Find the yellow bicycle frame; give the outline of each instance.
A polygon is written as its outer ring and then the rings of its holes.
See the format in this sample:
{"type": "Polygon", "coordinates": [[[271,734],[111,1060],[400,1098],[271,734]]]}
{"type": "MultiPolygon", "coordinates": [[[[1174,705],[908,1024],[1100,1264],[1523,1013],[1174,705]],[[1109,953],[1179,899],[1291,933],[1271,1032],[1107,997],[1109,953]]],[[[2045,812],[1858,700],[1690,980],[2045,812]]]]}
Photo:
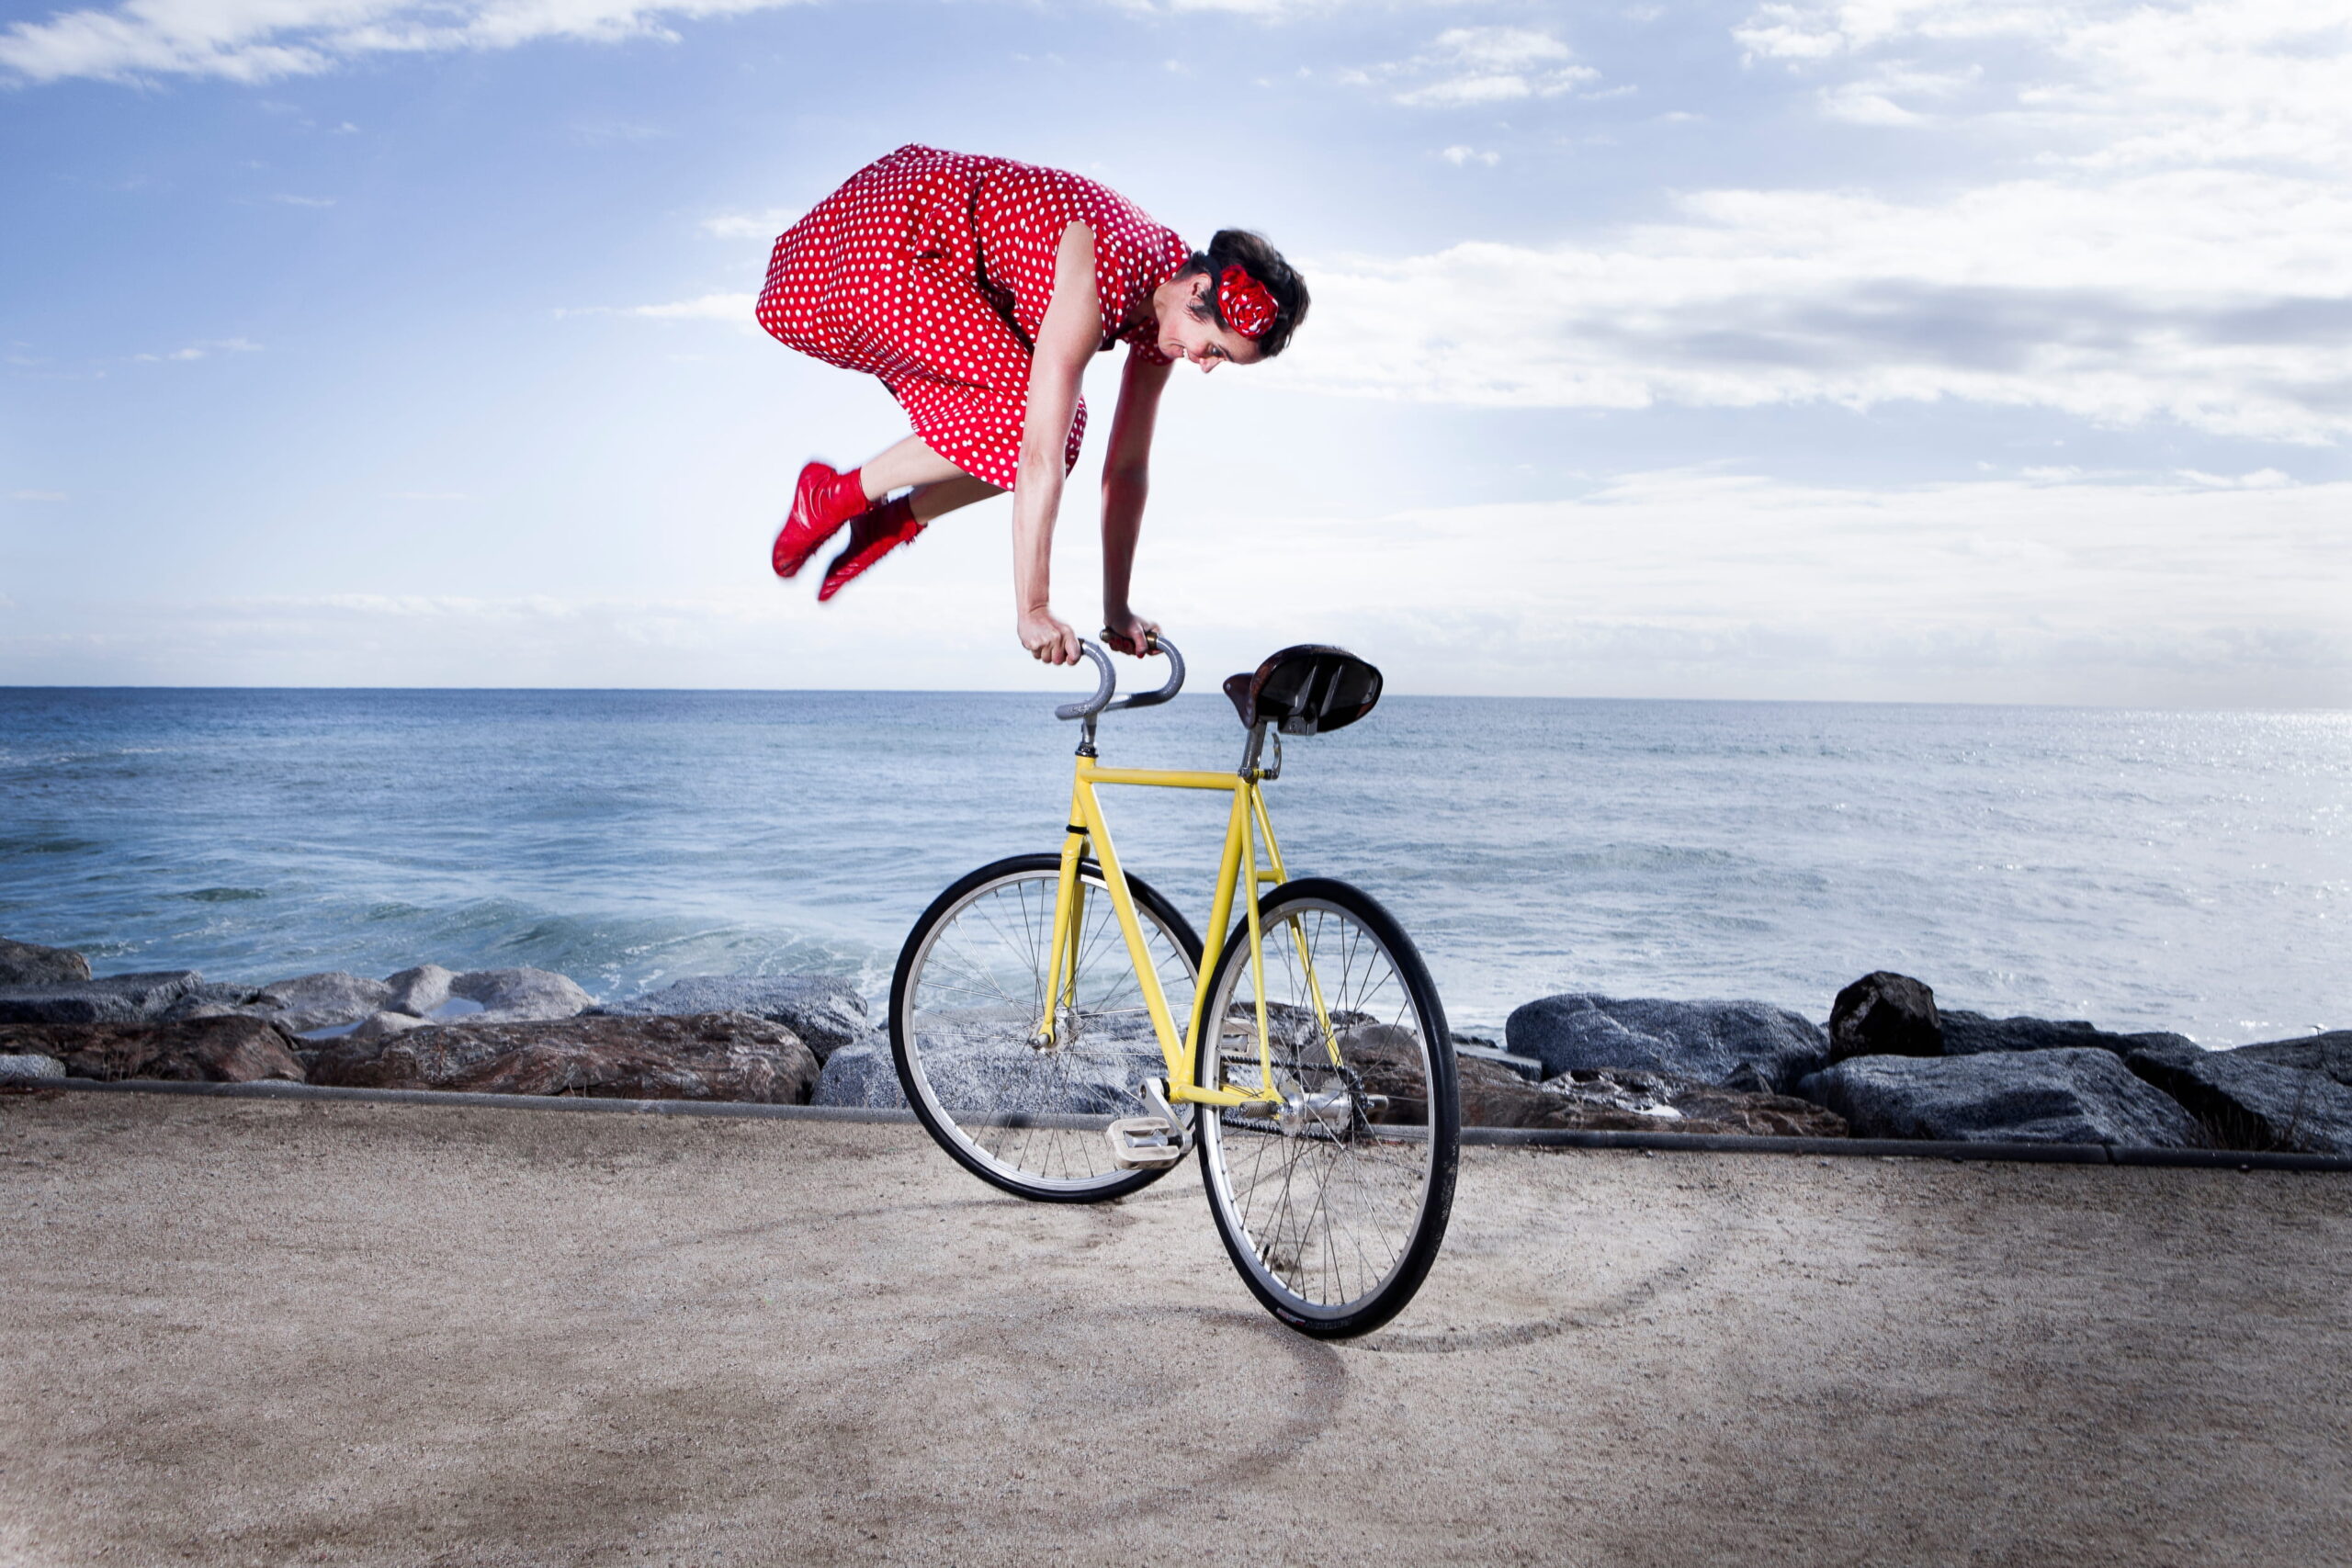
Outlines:
{"type": "MultiPolygon", "coordinates": [[[[1251,962],[1261,1073],[1259,1092],[1195,1087],[1210,974],[1225,944],[1237,895],[1243,899],[1252,953],[1261,951],[1260,902],[1261,886],[1288,880],[1260,788],[1266,773],[1254,766],[1234,773],[1104,768],[1083,750],[1076,760],[1068,831],[1062,847],[1047,973],[1055,978],[1040,1035],[1050,1041],[1065,1001],[1075,1002],[1078,932],[1083,913],[1083,889],[1078,868],[1091,840],[1168,1066],[1168,1100],[1219,1106],[1281,1100],[1272,1064],[1263,964],[1251,962]],[[1100,784],[1228,791],[1233,796],[1191,1019],[1181,1036],[1171,1018],[1096,790],[1100,784]],[[1261,839],[1270,865],[1257,863],[1261,839]]],[[[1299,942],[1318,1025],[1335,1064],[1340,1060],[1335,1036],[1302,934],[1299,942]]]]}

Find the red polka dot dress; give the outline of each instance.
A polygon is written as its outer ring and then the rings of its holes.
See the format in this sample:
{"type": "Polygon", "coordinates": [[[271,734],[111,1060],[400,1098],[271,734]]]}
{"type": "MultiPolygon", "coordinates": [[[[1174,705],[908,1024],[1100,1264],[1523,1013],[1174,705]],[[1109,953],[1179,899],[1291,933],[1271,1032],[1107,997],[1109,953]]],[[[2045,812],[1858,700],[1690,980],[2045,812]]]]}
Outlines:
{"type": "MultiPolygon", "coordinates": [[[[1126,340],[1133,353],[1159,364],[1151,292],[1182,268],[1191,253],[1181,238],[1105,186],[1070,174],[1002,159],[906,145],[858,172],[777,240],[755,315],[763,328],[785,344],[832,365],[874,375],[899,400],[925,444],[969,474],[1009,491],[1016,471],[1034,343],[1051,295],[1057,244],[1069,222],[1084,222],[1094,235],[1102,350],[1126,340]]],[[[1066,465],[1076,463],[1087,417],[1080,400],[1067,440],[1066,465]]]]}

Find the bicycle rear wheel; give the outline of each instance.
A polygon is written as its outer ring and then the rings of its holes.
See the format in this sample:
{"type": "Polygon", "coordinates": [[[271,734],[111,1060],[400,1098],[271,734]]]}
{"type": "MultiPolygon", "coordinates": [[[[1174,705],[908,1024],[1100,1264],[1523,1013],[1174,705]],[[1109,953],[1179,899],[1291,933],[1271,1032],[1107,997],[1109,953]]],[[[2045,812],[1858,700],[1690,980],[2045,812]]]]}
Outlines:
{"type": "MultiPolygon", "coordinates": [[[[891,992],[889,1025],[898,1075],[911,1108],[945,1151],[979,1178],[1018,1196],[1042,1201],[1100,1201],[1136,1190],[1164,1173],[1164,1168],[1123,1169],[1113,1164],[1104,1129],[1115,1119],[1153,1114],[1140,1086],[1169,1070],[1100,865],[1081,861],[1075,986],[1048,1044],[1039,1040],[1046,1011],[1059,858],[1036,854],[1009,858],[971,872],[939,896],[912,929],[899,958],[891,992]]],[[[1180,912],[1145,882],[1127,878],[1152,964],[1179,1030],[1190,1020],[1202,943],[1180,912]]]]}
{"type": "Polygon", "coordinates": [[[1386,910],[1369,896],[1340,882],[1304,878],[1283,886],[1261,901],[1261,947],[1253,955],[1246,925],[1233,932],[1213,972],[1204,1020],[1219,1022],[1215,1048],[1201,1051],[1196,1080],[1202,1087],[1258,1092],[1268,1081],[1260,1055],[1253,969],[1264,972],[1271,1078],[1283,1104],[1227,1109],[1201,1117],[1198,1143],[1211,1208],[1227,1251],[1254,1295],[1283,1322],[1313,1336],[1342,1338],[1385,1324],[1411,1300],[1436,1258],[1448,1221],[1458,1157],[1459,1111],[1453,1045],[1438,997],[1419,953],[1386,910]]]}

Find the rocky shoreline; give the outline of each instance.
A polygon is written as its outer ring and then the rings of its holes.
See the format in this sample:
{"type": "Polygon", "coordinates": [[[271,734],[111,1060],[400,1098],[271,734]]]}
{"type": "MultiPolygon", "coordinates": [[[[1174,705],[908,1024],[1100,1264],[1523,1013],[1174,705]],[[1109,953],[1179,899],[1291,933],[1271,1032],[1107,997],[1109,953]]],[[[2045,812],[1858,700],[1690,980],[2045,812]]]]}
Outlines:
{"type": "MultiPolygon", "coordinates": [[[[1510,1014],[1502,1042],[1457,1035],[1464,1125],[1598,1131],[2052,1143],[2352,1155],[2352,1029],[2213,1052],[2171,1033],[2109,1033],[2086,1023],[1940,1010],[1924,982],[1879,971],[1839,992],[1826,1026],[1789,1010],[1754,1001],[1685,1001],[1566,993],[1533,1000],[1510,1014]]],[[[566,976],[524,966],[458,972],[427,964],[378,980],[335,971],[255,987],[215,983],[185,969],[96,977],[79,953],[0,939],[0,1086],[36,1087],[45,1078],[280,1081],[352,1087],[866,1107],[903,1106],[888,1043],[854,987],[831,976],[700,976],[603,1006],[566,976]]]]}

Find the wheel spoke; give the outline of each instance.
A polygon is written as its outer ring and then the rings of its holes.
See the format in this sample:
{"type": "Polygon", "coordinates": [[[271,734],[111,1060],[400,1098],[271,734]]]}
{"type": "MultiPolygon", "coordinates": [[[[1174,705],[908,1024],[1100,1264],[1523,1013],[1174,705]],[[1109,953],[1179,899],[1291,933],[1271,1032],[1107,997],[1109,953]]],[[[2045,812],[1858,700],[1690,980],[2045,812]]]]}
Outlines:
{"type": "Polygon", "coordinates": [[[1451,1078],[1432,1079],[1433,1052],[1451,1049],[1432,1001],[1427,1015],[1388,941],[1337,897],[1304,893],[1292,904],[1278,893],[1261,915],[1259,951],[1223,967],[1205,1010],[1222,1028],[1241,1024],[1248,1039],[1219,1040],[1214,1078],[1239,1088],[1243,1057],[1255,1077],[1256,977],[1262,974],[1272,1063],[1287,1112],[1275,1120],[1223,1115],[1204,1120],[1203,1136],[1212,1203],[1244,1270],[1262,1298],[1341,1334],[1385,1321],[1416,1289],[1442,1231],[1451,1189],[1453,1145],[1439,1148],[1440,1110],[1452,1131],[1451,1078]],[[1380,1111],[1366,1109],[1373,1095],[1385,1097],[1380,1111]]]}
{"type": "MultiPolygon", "coordinates": [[[[926,1120],[949,1149],[991,1180],[1033,1196],[1080,1196],[1131,1189],[1137,1174],[1115,1168],[1099,1127],[1111,1117],[1148,1113],[1139,1088],[1144,1077],[1165,1069],[1145,993],[1107,890],[1096,874],[1083,874],[1084,908],[1062,958],[1072,981],[1048,1044],[1035,1042],[1054,986],[1051,965],[1058,867],[1035,866],[981,882],[910,941],[910,969],[893,1033],[917,1087],[926,1120]]],[[[1138,885],[1132,885],[1151,968],[1172,1009],[1190,1010],[1196,972],[1192,953],[1138,885]]]]}

